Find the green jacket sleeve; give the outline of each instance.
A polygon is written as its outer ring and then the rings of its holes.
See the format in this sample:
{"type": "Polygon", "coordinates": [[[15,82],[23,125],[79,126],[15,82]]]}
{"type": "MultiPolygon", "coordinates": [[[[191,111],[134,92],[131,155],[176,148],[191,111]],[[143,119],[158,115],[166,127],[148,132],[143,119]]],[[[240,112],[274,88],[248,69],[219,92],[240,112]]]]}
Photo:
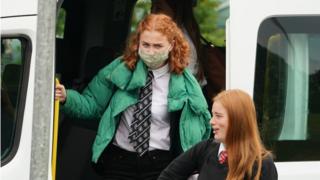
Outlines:
{"type": "Polygon", "coordinates": [[[182,140],[181,143],[183,150],[185,151],[197,143],[202,140],[208,139],[210,137],[211,129],[209,122],[211,116],[209,112],[207,110],[201,113],[195,113],[190,106],[191,105],[187,103],[183,109],[181,114],[180,125],[180,136],[182,140]]]}
{"type": "Polygon", "coordinates": [[[70,116],[82,119],[93,119],[100,118],[105,110],[115,90],[115,85],[106,78],[111,73],[115,66],[117,66],[120,62],[119,58],[112,62],[112,63],[101,70],[99,72],[92,80],[85,89],[82,94],[74,90],[67,90],[67,98],[65,103],[62,107],[63,111],[70,116]]]}
{"type": "Polygon", "coordinates": [[[187,68],[184,72],[185,86],[187,90],[188,98],[183,108],[180,120],[180,130],[181,144],[184,151],[185,151],[195,144],[202,140],[208,139],[210,137],[211,129],[210,123],[211,115],[208,110],[208,106],[204,96],[200,87],[198,83],[194,77],[187,68]]]}

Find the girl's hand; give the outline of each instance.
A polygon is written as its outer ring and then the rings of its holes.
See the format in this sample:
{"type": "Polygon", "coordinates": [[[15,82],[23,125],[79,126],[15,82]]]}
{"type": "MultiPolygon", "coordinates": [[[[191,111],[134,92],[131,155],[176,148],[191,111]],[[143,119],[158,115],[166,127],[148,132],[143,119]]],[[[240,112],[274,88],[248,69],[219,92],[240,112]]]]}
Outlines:
{"type": "Polygon", "coordinates": [[[66,99],[66,91],[65,87],[61,84],[57,84],[55,90],[55,100],[59,100],[61,103],[65,103],[66,99]]]}

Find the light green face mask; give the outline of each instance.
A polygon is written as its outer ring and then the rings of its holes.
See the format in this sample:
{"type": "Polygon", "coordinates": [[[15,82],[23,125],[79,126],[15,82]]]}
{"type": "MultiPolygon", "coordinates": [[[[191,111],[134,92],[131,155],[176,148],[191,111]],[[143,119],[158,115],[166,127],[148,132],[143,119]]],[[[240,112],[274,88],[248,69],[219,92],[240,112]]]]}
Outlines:
{"type": "Polygon", "coordinates": [[[145,52],[144,52],[140,47],[138,52],[140,57],[147,66],[151,69],[156,69],[158,68],[168,59],[169,55],[169,49],[160,52],[156,52],[153,54],[149,54],[145,52]]]}

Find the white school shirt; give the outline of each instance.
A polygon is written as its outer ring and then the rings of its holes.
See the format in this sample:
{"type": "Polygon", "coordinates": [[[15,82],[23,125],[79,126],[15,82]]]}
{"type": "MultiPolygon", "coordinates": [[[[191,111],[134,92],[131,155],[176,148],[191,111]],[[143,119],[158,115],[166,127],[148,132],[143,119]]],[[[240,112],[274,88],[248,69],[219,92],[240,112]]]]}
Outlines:
{"type": "MultiPolygon", "coordinates": [[[[170,74],[169,69],[169,65],[168,64],[158,69],[152,70],[154,77],[152,81],[152,95],[151,116],[150,135],[149,146],[149,150],[153,150],[157,149],[164,150],[170,150],[170,138],[169,134],[170,130],[170,116],[168,110],[168,105],[167,98],[169,86],[170,74]]],[[[113,144],[119,147],[128,151],[136,152],[128,138],[130,126],[133,120],[134,110],[134,105],[132,105],[123,112],[121,116],[119,125],[114,139],[113,144]]]]}

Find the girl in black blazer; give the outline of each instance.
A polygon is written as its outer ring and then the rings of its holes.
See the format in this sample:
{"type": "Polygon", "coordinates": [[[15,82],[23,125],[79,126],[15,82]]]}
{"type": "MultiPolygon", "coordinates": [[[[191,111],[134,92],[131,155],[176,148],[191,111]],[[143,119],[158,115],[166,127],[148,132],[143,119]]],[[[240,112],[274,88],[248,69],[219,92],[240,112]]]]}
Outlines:
{"type": "Polygon", "coordinates": [[[250,96],[242,90],[229,90],[219,93],[213,100],[212,112],[213,116],[210,122],[212,126],[214,135],[214,140],[207,140],[199,143],[175,159],[160,175],[158,180],[172,180],[187,179],[187,177],[196,172],[199,173],[198,180],[225,180],[223,179],[232,180],[248,179],[259,180],[274,180],[278,179],[277,171],[270,152],[266,150],[261,141],[257,125],[256,113],[254,104],[250,96]],[[227,155],[221,155],[225,151],[227,155]]]}

